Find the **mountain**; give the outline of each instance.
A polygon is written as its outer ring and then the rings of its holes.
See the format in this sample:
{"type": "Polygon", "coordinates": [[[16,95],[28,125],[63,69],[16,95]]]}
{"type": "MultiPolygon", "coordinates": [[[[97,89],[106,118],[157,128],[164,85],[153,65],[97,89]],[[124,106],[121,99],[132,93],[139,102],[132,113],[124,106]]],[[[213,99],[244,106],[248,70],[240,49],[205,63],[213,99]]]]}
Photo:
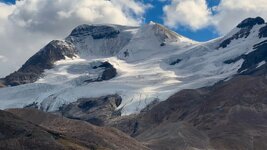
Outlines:
{"type": "MultiPolygon", "coordinates": [[[[267,66],[267,23],[260,17],[245,19],[226,35],[204,43],[194,41],[180,35],[159,24],[153,22],[137,27],[114,25],[81,25],[77,27],[63,40],[55,40],[51,42],[34,55],[17,71],[0,80],[0,98],[0,109],[15,108],[25,108],[27,109],[8,110],[22,119],[39,126],[37,130],[41,132],[51,128],[55,133],[62,133],[69,138],[77,138],[82,142],[89,142],[81,138],[85,131],[79,129],[94,128],[91,132],[98,131],[94,125],[101,126],[109,130],[114,127],[124,132],[138,140],[138,142],[122,133],[122,137],[116,137],[116,139],[126,138],[138,148],[165,149],[258,149],[263,150],[267,148],[266,142],[266,94],[267,84],[266,80],[267,66]],[[76,122],[70,119],[87,121],[80,125],[76,126],[68,122],[76,122]],[[70,118],[61,122],[58,116],[70,118]],[[73,135],[67,131],[75,130],[73,135]],[[53,112],[56,116],[50,114],[45,112],[53,112]],[[33,109],[41,109],[43,113],[33,109]],[[65,130],[60,129],[64,126],[65,130]]],[[[98,139],[105,145],[105,135],[87,134],[98,139]]],[[[108,135],[113,136],[117,132],[121,132],[116,130],[108,135]]],[[[109,143],[117,145],[118,140],[109,143]]],[[[50,132],[43,136],[50,136],[50,132]]],[[[58,141],[52,140],[56,145],[58,141]]]]}
{"type": "Polygon", "coordinates": [[[138,27],[134,27],[114,25],[81,25],[74,29],[65,40],[55,40],[51,42],[34,55],[17,71],[11,74],[3,79],[3,84],[14,87],[4,88],[0,90],[1,102],[1,108],[20,108],[31,104],[36,103],[40,109],[47,111],[56,111],[62,106],[76,101],[81,98],[91,98],[116,94],[122,97],[122,102],[118,108],[123,115],[135,113],[141,110],[147,105],[155,100],[160,101],[166,100],[170,96],[179,91],[185,89],[194,89],[212,85],[221,80],[227,80],[238,74],[251,74],[265,63],[266,27],[264,20],[259,18],[248,18],[242,22],[228,34],[220,38],[210,41],[202,43],[196,42],[186,38],[154,22],[138,27]]]}
{"type": "Polygon", "coordinates": [[[163,101],[176,92],[185,89],[194,89],[212,85],[221,80],[226,80],[237,74],[247,74],[251,73],[265,63],[265,50],[266,25],[263,19],[259,18],[248,18],[242,22],[228,34],[226,36],[204,43],[198,43],[181,36],[159,24],[151,22],[152,23],[138,27],[130,27],[114,25],[83,25],[76,27],[65,40],[56,40],[51,42],[34,55],[17,71],[4,78],[4,84],[13,87],[1,89],[0,94],[2,102],[1,108],[23,107],[32,103],[38,103],[38,107],[46,111],[54,111],[59,109],[62,105],[77,101],[80,98],[86,98],[103,96],[113,94],[117,94],[121,96],[123,100],[119,107],[124,115],[138,112],[148,104],[155,100],[163,101]]]}

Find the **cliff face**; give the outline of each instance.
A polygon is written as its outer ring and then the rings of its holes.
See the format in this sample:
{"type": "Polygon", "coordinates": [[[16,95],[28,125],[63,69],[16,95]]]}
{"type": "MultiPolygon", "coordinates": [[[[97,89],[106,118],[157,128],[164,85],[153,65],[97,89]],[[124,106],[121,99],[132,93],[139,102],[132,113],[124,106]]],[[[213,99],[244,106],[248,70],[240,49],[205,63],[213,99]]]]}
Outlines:
{"type": "Polygon", "coordinates": [[[62,41],[54,40],[47,45],[41,50],[34,55],[24,64],[22,66],[19,70],[9,75],[2,80],[4,80],[4,84],[12,86],[16,86],[18,85],[32,83],[36,81],[40,78],[41,78],[43,73],[45,69],[51,69],[56,61],[63,60],[67,57],[70,58],[74,58],[76,53],[74,47],[69,43],[62,41]]]}

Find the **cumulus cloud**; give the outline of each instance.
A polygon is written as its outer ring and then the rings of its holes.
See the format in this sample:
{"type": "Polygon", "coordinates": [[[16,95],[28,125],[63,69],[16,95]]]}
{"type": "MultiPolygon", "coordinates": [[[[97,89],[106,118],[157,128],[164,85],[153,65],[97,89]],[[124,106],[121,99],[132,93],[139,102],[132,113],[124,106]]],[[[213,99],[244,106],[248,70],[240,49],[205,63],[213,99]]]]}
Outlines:
{"type": "Polygon", "coordinates": [[[143,20],[143,16],[145,12],[150,6],[139,1],[135,0],[75,0],[77,1],[69,0],[24,0],[22,1],[17,1],[15,5],[7,4],[0,2],[0,56],[6,56],[4,57],[10,61],[1,62],[0,65],[1,72],[0,73],[0,77],[2,77],[17,69],[32,55],[50,41],[54,39],[61,39],[68,35],[71,30],[78,25],[86,23],[89,24],[100,24],[102,23],[128,25],[139,25],[143,20]]]}
{"type": "Polygon", "coordinates": [[[5,25],[7,22],[7,18],[9,14],[11,14],[14,9],[14,7],[10,5],[5,4],[0,2],[0,34],[4,32],[5,31],[4,29],[5,25]]]}
{"type": "Polygon", "coordinates": [[[221,0],[220,4],[218,5],[216,9],[216,13],[213,17],[213,22],[212,22],[219,32],[219,33],[224,34],[226,33],[239,23],[244,19],[250,17],[255,17],[260,16],[267,20],[267,1],[265,0],[241,0],[243,1],[237,0],[221,0]]]}
{"type": "Polygon", "coordinates": [[[189,27],[194,30],[196,30],[204,27],[208,25],[210,21],[209,15],[210,17],[211,13],[211,12],[209,8],[208,8],[205,0],[172,0],[171,4],[167,5],[163,8],[163,10],[165,14],[164,21],[167,26],[169,26],[173,28],[180,26],[185,26],[189,27]]]}
{"type": "Polygon", "coordinates": [[[49,33],[53,33],[57,30],[63,30],[69,29],[77,25],[77,24],[86,22],[89,23],[110,23],[128,25],[137,25],[141,21],[140,19],[144,12],[146,6],[139,2],[136,2],[132,0],[113,0],[109,1],[105,0],[79,0],[75,1],[71,0],[47,0],[43,1],[37,0],[25,0],[25,1],[18,3],[16,8],[14,12],[10,15],[10,20],[14,22],[14,24],[32,31],[49,33]]]}
{"type": "Polygon", "coordinates": [[[221,0],[218,6],[212,8],[208,8],[207,4],[205,0],[172,0],[171,3],[164,7],[164,21],[165,25],[173,28],[181,26],[181,25],[189,28],[193,30],[198,30],[210,26],[214,26],[220,34],[224,34],[228,32],[240,22],[244,19],[249,17],[253,17],[260,16],[267,19],[267,0],[221,0]]]}

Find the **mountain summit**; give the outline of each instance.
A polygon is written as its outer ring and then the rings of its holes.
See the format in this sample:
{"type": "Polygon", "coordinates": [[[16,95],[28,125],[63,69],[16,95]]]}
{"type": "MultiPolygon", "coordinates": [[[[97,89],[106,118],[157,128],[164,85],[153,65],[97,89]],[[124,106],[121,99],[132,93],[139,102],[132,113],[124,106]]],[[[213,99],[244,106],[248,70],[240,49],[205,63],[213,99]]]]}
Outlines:
{"type": "Polygon", "coordinates": [[[153,22],[137,27],[114,25],[81,25],[77,27],[63,40],[56,40],[51,42],[34,55],[17,71],[2,79],[4,85],[13,87],[0,88],[1,109],[23,107],[34,104],[40,109],[47,111],[58,111],[62,106],[76,101],[82,98],[91,98],[112,95],[117,95],[121,97],[122,101],[115,109],[125,115],[139,112],[148,105],[155,101],[163,101],[175,93],[184,89],[193,89],[210,86],[220,81],[226,81],[239,74],[253,74],[265,66],[265,62],[267,58],[265,53],[266,45],[267,25],[261,17],[249,18],[243,21],[235,28],[225,36],[214,40],[202,43],[196,42],[180,35],[159,24],[153,22]]]}
{"type": "Polygon", "coordinates": [[[239,24],[236,26],[239,28],[249,27],[253,27],[255,25],[260,25],[265,23],[265,20],[264,19],[260,17],[255,17],[257,18],[248,18],[244,20],[239,24]]]}

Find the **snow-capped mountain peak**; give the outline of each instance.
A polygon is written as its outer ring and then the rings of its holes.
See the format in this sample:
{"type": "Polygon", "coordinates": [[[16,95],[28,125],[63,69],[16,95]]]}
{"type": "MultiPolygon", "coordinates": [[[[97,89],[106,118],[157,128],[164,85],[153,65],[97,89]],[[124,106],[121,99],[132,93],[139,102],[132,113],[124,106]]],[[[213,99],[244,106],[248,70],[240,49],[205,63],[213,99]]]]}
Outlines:
{"type": "Polygon", "coordinates": [[[78,51],[80,56],[86,57],[90,57],[94,56],[99,57],[104,57],[113,56],[117,54],[125,45],[127,45],[132,37],[132,35],[131,31],[136,29],[139,27],[127,27],[116,25],[81,25],[77,27],[76,27],[66,39],[66,41],[73,43],[76,47],[78,51]]]}
{"type": "Polygon", "coordinates": [[[111,25],[89,25],[85,24],[77,27],[71,32],[70,36],[77,37],[81,37],[92,36],[93,39],[109,38],[113,38],[117,36],[120,32],[120,31],[117,26],[111,25]]]}
{"type": "MultiPolygon", "coordinates": [[[[147,105],[153,101],[158,100],[162,101],[178,91],[185,89],[193,89],[212,85],[219,81],[228,79],[237,74],[251,72],[256,69],[259,69],[265,65],[265,50],[267,33],[266,24],[259,18],[254,19],[249,19],[242,22],[226,36],[210,41],[203,43],[199,43],[186,38],[168,29],[162,25],[153,22],[137,27],[114,25],[82,25],[75,28],[65,40],[50,43],[40,51],[54,54],[60,51],[58,59],[47,62],[52,63],[52,67],[43,67],[37,62],[26,66],[28,72],[24,72],[20,70],[3,79],[8,86],[9,81],[16,81],[16,85],[28,83],[29,84],[12,87],[4,88],[0,90],[0,97],[2,97],[2,103],[1,108],[21,107],[36,102],[40,108],[46,111],[54,111],[63,105],[76,101],[80,98],[96,97],[115,94],[121,96],[122,102],[119,108],[123,114],[129,114],[138,112],[147,105]],[[38,72],[30,72],[36,68],[38,68],[38,72]],[[70,56],[68,52],[72,52],[70,56]]],[[[40,57],[38,55],[34,55],[32,59],[35,60],[40,57]]]]}
{"type": "Polygon", "coordinates": [[[147,31],[145,34],[144,32],[142,32],[146,35],[148,35],[147,32],[150,33],[150,35],[150,37],[152,33],[152,35],[157,36],[159,41],[162,42],[187,42],[196,43],[196,42],[192,40],[182,36],[173,31],[158,23],[156,23],[152,21],[150,21],[150,23],[145,25],[140,28],[140,30],[145,31],[147,31]]]}
{"type": "MultiPolygon", "coordinates": [[[[241,42],[245,40],[251,41],[252,40],[258,40],[261,36],[260,37],[261,28],[265,26],[266,26],[264,19],[260,18],[262,17],[257,17],[255,18],[248,18],[239,23],[237,26],[222,38],[221,37],[221,42],[219,46],[219,48],[224,48],[228,46],[232,42],[241,42]]],[[[250,43],[254,43],[252,42],[247,42],[250,43]]]]}
{"type": "Polygon", "coordinates": [[[157,23],[151,23],[143,25],[139,27],[132,27],[116,25],[81,25],[75,28],[71,33],[65,40],[74,44],[77,48],[81,57],[90,57],[94,56],[99,57],[107,57],[116,55],[126,47],[130,47],[129,44],[136,42],[140,43],[137,45],[142,45],[141,43],[145,43],[148,45],[158,45],[165,46],[167,43],[178,42],[197,43],[180,35],[176,33],[157,23]]]}
{"type": "Polygon", "coordinates": [[[238,23],[237,28],[250,28],[258,24],[259,25],[266,23],[265,22],[265,20],[264,19],[260,17],[255,17],[257,18],[248,18],[244,20],[239,24],[238,23]]]}

